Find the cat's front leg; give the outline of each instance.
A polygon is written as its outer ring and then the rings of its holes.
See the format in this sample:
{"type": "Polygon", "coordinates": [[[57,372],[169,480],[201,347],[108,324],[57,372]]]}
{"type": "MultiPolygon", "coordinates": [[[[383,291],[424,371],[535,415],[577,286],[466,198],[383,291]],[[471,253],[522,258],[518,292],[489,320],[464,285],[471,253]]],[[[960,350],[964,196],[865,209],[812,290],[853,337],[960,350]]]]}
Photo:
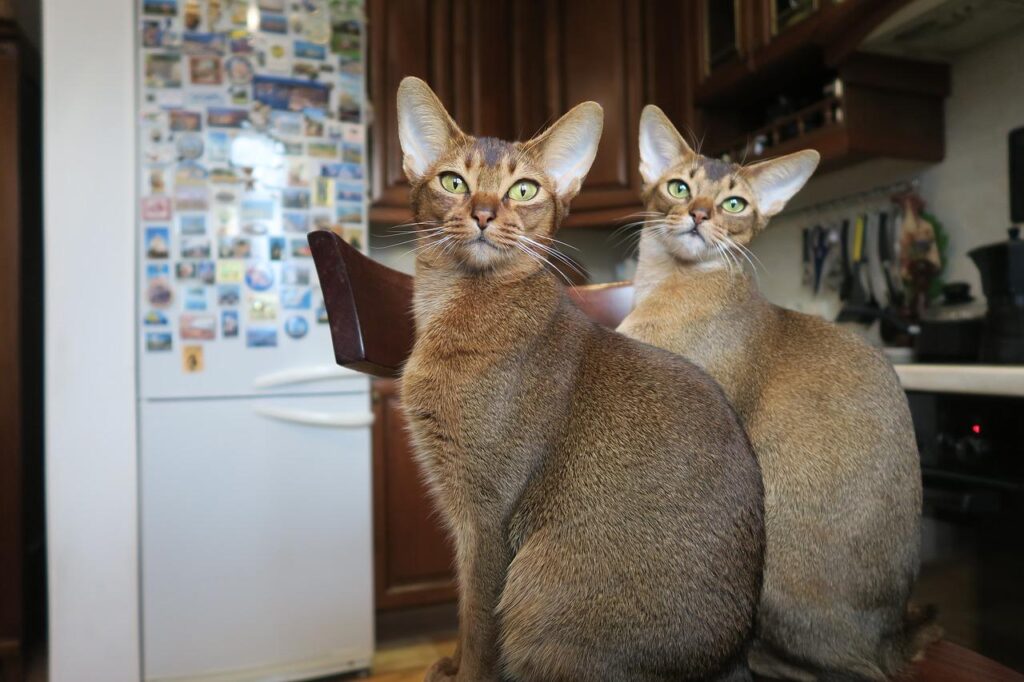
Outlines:
{"type": "Polygon", "coordinates": [[[454,659],[441,659],[430,672],[442,676],[449,667],[455,667],[454,676],[429,678],[438,680],[453,679],[462,682],[497,682],[500,678],[499,672],[498,623],[495,611],[501,595],[508,566],[512,556],[507,544],[494,538],[502,537],[499,531],[485,535],[485,540],[474,544],[461,554],[459,564],[459,642],[454,659]]]}
{"type": "Polygon", "coordinates": [[[449,682],[457,679],[457,667],[452,658],[445,657],[437,661],[427,672],[423,682],[449,682]]]}

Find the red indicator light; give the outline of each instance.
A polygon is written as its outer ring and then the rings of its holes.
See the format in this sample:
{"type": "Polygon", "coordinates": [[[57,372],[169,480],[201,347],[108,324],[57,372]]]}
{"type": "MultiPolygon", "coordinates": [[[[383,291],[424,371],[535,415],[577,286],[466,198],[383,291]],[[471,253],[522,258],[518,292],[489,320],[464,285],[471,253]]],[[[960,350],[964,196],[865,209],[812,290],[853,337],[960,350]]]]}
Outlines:
{"type": "Polygon", "coordinates": [[[975,434],[980,434],[981,432],[981,425],[979,424],[973,424],[971,427],[971,431],[975,434]]]}

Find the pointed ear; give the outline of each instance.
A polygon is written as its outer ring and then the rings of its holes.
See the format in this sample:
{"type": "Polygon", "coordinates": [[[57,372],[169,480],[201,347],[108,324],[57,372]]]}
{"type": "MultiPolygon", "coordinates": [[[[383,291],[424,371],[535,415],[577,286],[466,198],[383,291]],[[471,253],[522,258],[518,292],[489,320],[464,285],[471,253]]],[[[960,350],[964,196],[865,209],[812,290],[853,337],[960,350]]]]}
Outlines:
{"type": "Polygon", "coordinates": [[[453,138],[465,137],[430,87],[423,80],[413,77],[406,77],[400,83],[397,96],[398,123],[400,144],[403,151],[403,167],[410,182],[422,177],[448,147],[453,138]]]}
{"type": "Polygon", "coordinates": [[[683,160],[693,157],[694,153],[675,127],[661,109],[654,105],[647,105],[642,111],[639,130],[640,164],[640,172],[645,184],[650,185],[656,183],[668,169],[683,160]]]}
{"type": "Polygon", "coordinates": [[[603,126],[603,108],[595,102],[589,100],[574,107],[541,135],[526,143],[526,147],[534,151],[547,175],[554,181],[557,195],[565,202],[577,194],[595,158],[603,126]]]}
{"type": "Polygon", "coordinates": [[[758,203],[758,209],[762,214],[770,217],[780,212],[791,198],[802,188],[818,165],[820,158],[819,152],[812,150],[804,150],[781,157],[756,163],[742,169],[741,173],[755,192],[758,203]]]}

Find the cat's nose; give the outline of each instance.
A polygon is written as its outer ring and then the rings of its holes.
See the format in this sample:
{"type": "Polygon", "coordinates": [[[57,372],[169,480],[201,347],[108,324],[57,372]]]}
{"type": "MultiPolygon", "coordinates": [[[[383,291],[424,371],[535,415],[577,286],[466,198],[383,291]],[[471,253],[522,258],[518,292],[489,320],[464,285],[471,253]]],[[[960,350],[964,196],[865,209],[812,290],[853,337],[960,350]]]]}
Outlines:
{"type": "Polygon", "coordinates": [[[495,211],[488,207],[477,207],[472,210],[472,215],[479,229],[485,230],[490,222],[495,218],[495,211]]]}
{"type": "Polygon", "coordinates": [[[695,225],[698,225],[704,221],[708,218],[708,211],[703,208],[695,208],[690,211],[690,215],[693,219],[695,225]]]}

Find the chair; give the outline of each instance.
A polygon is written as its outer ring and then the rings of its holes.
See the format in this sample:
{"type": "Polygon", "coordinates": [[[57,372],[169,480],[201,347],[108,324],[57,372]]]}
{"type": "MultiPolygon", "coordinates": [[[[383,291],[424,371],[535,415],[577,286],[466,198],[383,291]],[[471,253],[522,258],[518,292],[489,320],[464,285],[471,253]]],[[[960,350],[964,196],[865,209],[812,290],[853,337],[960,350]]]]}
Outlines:
{"type": "MultiPolygon", "coordinates": [[[[308,238],[324,296],[337,364],[377,377],[394,378],[400,375],[402,366],[411,351],[415,334],[412,313],[412,278],[374,261],[352,247],[334,232],[322,230],[309,233],[308,238]]],[[[941,641],[930,647],[923,661],[915,664],[901,679],[906,682],[1024,682],[1023,675],[969,650],[947,641],[941,641]]],[[[632,309],[634,288],[629,282],[573,287],[569,295],[593,320],[614,328],[632,309]]]]}

